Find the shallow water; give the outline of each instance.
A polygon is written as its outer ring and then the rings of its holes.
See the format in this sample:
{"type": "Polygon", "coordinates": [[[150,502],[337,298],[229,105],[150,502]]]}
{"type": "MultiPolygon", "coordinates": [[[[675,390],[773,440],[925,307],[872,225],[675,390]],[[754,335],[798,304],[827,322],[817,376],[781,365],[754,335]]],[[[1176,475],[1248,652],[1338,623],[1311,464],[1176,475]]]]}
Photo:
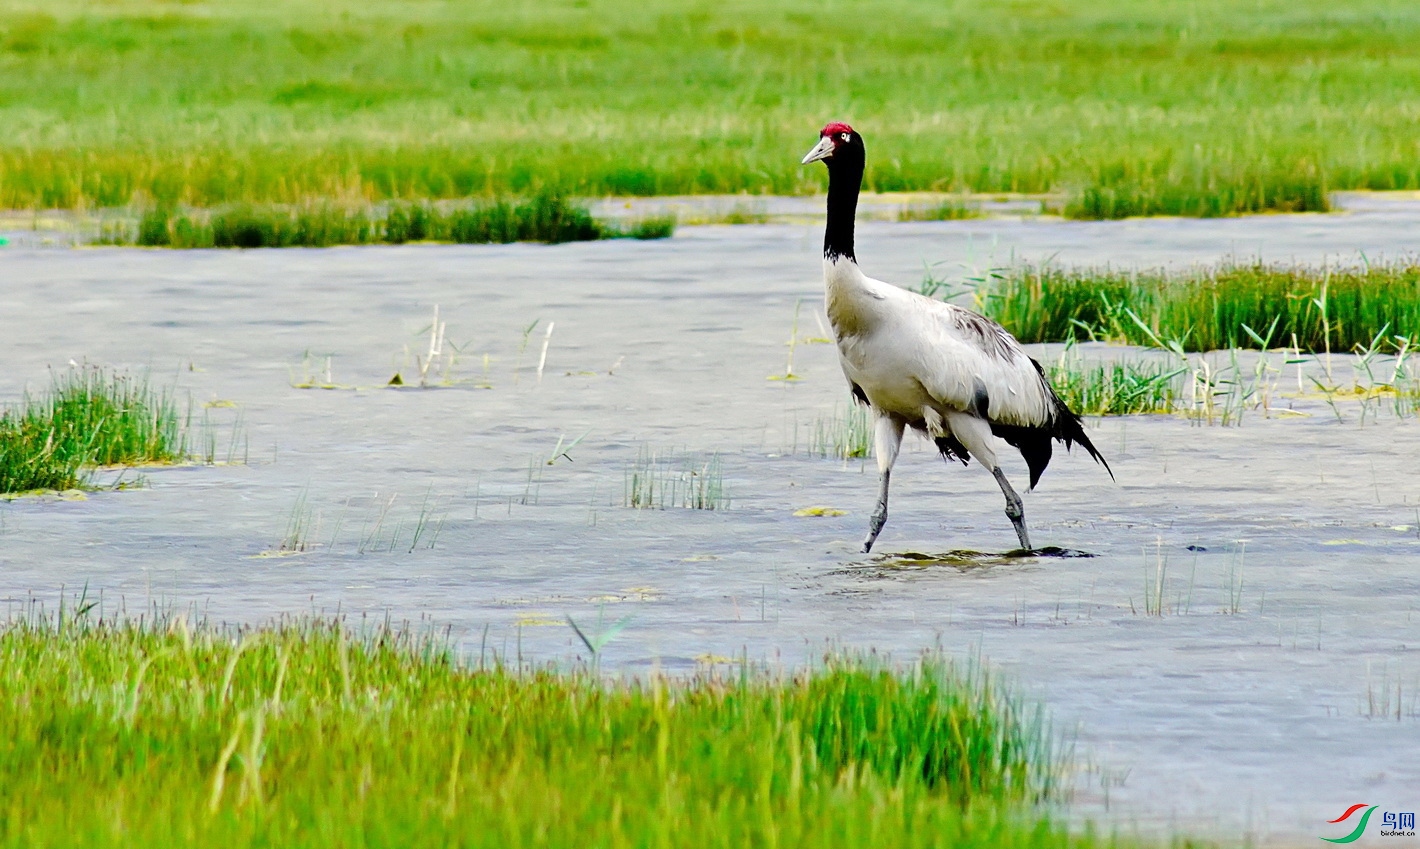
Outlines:
{"type": "MultiPolygon", "coordinates": [[[[216,252],[4,247],[0,260],[7,301],[0,319],[0,399],[46,385],[46,368],[81,360],[142,369],[191,391],[222,431],[240,414],[249,447],[243,464],[146,470],[148,489],[91,494],[86,500],[24,499],[0,505],[0,589],[13,608],[83,586],[135,612],[154,602],[247,622],[316,610],[447,625],[465,650],[552,660],[586,654],[564,617],[593,632],[630,617],[603,651],[607,669],[683,668],[741,657],[797,667],[834,647],[878,648],[904,660],[935,646],[962,658],[979,652],[1049,710],[1093,768],[1079,775],[1077,813],[1132,827],[1295,844],[1338,832],[1324,823],[1358,800],[1412,811],[1420,776],[1413,754],[1419,725],[1420,421],[1338,419],[1317,399],[1280,400],[1304,415],[1248,416],[1240,428],[1202,427],[1168,416],[1091,423],[1118,482],[1082,454],[1059,454],[1025,508],[1035,543],[1093,557],[1007,556],[1015,541],[995,484],[979,467],[948,466],[916,440],[898,461],[890,520],[872,557],[857,553],[876,489],[873,466],[809,456],[811,425],[848,401],[831,345],[795,345],[792,381],[782,381],[797,304],[799,337],[818,336],[819,229],[809,224],[689,228],[668,242],[216,252]],[[646,448],[720,460],[730,510],[632,510],[622,506],[629,471],[646,448]],[[435,304],[462,353],[446,389],[381,388],[398,368],[408,382],[435,304]],[[307,508],[310,552],[270,555],[307,508]],[[326,367],[339,390],[292,388],[326,367]],[[541,381],[535,371],[548,323],[555,322],[541,381]]],[[[1229,257],[1314,262],[1400,256],[1414,248],[1420,205],[1375,198],[1342,215],[1076,223],[998,220],[861,226],[858,251],[869,274],[915,284],[925,264],[962,276],[1015,260],[1174,267],[1229,257]]],[[[1023,484],[1024,463],[1007,456],[1006,473],[1023,484]]]]}

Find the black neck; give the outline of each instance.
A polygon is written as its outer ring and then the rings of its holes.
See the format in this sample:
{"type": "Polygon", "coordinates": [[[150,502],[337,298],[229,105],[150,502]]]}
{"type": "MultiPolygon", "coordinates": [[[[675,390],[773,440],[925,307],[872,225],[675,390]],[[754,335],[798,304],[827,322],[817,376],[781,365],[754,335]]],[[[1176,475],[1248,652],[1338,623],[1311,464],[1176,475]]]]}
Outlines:
{"type": "Polygon", "coordinates": [[[857,145],[844,145],[830,158],[826,160],[829,173],[829,184],[827,202],[827,216],[824,243],[824,257],[832,261],[844,256],[856,263],[854,252],[854,228],[856,211],[864,170],[863,149],[857,145]]]}

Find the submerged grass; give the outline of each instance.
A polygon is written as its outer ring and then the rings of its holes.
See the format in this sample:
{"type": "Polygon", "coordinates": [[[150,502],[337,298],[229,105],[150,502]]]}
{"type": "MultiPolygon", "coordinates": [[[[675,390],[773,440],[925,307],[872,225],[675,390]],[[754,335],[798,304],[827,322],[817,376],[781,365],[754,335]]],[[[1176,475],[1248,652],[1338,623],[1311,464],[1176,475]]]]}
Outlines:
{"type": "Polygon", "coordinates": [[[0,208],[109,208],[140,204],[222,205],[518,197],[549,189],[567,196],[809,192],[823,189],[822,169],[799,168],[795,160],[829,118],[846,119],[865,134],[871,149],[867,185],[871,190],[1064,193],[1064,212],[1079,217],[1325,209],[1327,189],[1420,189],[1413,129],[1420,108],[1420,7],[1388,0],[1149,3],[1124,0],[990,3],[872,0],[827,14],[812,0],[717,4],[672,0],[653,8],[626,0],[550,4],[410,4],[394,0],[196,4],[141,0],[98,6],[79,0],[0,0],[0,208]]]}
{"type": "Polygon", "coordinates": [[[1231,265],[1185,274],[1023,267],[1006,271],[978,294],[979,307],[1024,342],[1047,342],[1089,338],[1143,345],[1174,344],[1188,351],[1289,346],[1314,353],[1373,348],[1376,344],[1420,340],[1420,265],[1413,263],[1332,268],[1231,265]]]}
{"type": "Polygon", "coordinates": [[[674,218],[652,218],[621,225],[594,220],[585,208],[555,195],[540,195],[516,202],[499,201],[442,208],[431,204],[393,204],[382,210],[370,206],[356,207],[327,204],[294,208],[249,205],[213,211],[191,209],[183,212],[164,207],[149,209],[135,222],[105,223],[98,237],[101,243],[180,248],[230,248],[323,247],[336,245],[399,244],[408,242],[503,243],[526,241],[557,243],[614,238],[658,239],[674,234],[674,218]]]}
{"type": "Polygon", "coordinates": [[[1039,715],[981,670],[930,657],[898,671],[870,658],[831,658],[814,670],[787,677],[751,671],[612,683],[583,671],[515,670],[498,663],[473,670],[459,665],[445,641],[385,626],[354,632],[329,621],[306,621],[257,630],[190,627],[182,617],[140,625],[98,621],[92,612],[60,619],[32,617],[0,630],[0,723],[7,729],[0,760],[7,815],[0,819],[0,846],[204,845],[599,846],[694,846],[723,845],[1087,847],[1120,843],[1068,832],[1028,806],[1055,794],[1065,760],[1039,715]]]}
{"type": "Polygon", "coordinates": [[[867,408],[855,403],[843,408],[836,408],[830,417],[814,419],[808,445],[809,452],[815,456],[840,459],[866,458],[870,455],[873,442],[873,424],[867,408]]]}
{"type": "Polygon", "coordinates": [[[146,379],[114,372],[87,364],[53,374],[49,392],[36,397],[26,396],[20,404],[0,412],[0,494],[45,489],[66,489],[81,486],[88,480],[87,466],[175,462],[186,457],[188,428],[184,416],[179,414],[172,391],[154,389],[146,379]]]}

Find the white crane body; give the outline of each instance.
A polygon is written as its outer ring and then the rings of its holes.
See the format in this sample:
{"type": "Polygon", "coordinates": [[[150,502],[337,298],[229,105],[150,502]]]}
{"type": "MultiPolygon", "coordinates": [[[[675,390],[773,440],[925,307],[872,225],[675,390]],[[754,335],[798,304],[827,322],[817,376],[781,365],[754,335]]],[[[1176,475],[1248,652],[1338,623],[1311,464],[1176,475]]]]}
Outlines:
{"type": "Polygon", "coordinates": [[[826,310],[834,330],[843,370],[850,383],[861,388],[876,412],[902,417],[910,427],[924,421],[929,407],[944,417],[950,412],[975,412],[981,390],[987,399],[986,416],[991,422],[1028,427],[1049,425],[1052,412],[1052,393],[1016,340],[994,323],[964,309],[864,276],[854,262],[841,258],[825,261],[826,310]]]}
{"type": "Polygon", "coordinates": [[[1022,504],[997,464],[993,435],[1018,448],[1028,464],[1032,489],[1050,461],[1053,441],[1080,444],[1108,470],[1108,465],[1085,434],[1078,416],[1056,395],[1040,366],[1001,325],[976,313],[863,275],[853,252],[853,228],[864,163],[862,138],[845,124],[831,123],[822,130],[819,143],[803,162],[824,161],[829,167],[830,181],[824,251],[825,309],[832,325],[842,368],[854,398],[870,407],[875,415],[874,444],[882,485],[863,551],[869,551],[886,521],[889,480],[907,426],[933,439],[944,457],[966,462],[971,456],[992,472],[1006,499],[1006,510],[1023,549],[1030,549],[1022,504]]]}

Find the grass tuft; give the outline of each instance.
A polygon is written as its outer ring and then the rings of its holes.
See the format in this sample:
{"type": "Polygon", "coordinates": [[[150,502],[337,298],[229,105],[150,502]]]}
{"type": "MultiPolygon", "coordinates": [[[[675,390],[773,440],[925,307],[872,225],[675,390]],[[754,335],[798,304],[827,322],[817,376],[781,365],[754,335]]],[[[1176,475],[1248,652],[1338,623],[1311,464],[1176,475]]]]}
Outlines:
{"type": "Polygon", "coordinates": [[[185,417],[179,415],[172,391],[153,389],[146,379],[109,371],[97,366],[83,365],[53,374],[49,393],[36,397],[26,396],[21,403],[0,413],[0,492],[11,493],[42,489],[66,489],[81,486],[89,479],[84,467],[174,462],[186,456],[188,430],[185,417]]]}
{"type": "Polygon", "coordinates": [[[1046,374],[1057,394],[1076,413],[1082,415],[1124,415],[1175,412],[1182,403],[1180,388],[1189,369],[1171,363],[1144,360],[1101,362],[1087,362],[1072,347],[1053,362],[1046,363],[1046,374]]]}
{"type": "Polygon", "coordinates": [[[949,200],[933,206],[925,207],[907,206],[898,211],[897,221],[948,221],[977,219],[985,216],[979,206],[974,206],[962,200],[949,200]]]}
{"type": "Polygon", "coordinates": [[[1067,219],[1106,220],[1160,215],[1211,218],[1263,212],[1325,212],[1331,209],[1325,180],[1315,168],[1282,168],[1266,171],[1253,167],[1242,169],[1221,168],[1197,175],[1139,173],[1142,163],[1132,162],[1097,167],[1092,183],[1069,193],[1062,212],[1067,219]]]}
{"type": "Polygon", "coordinates": [[[615,232],[621,236],[641,240],[652,240],[672,237],[678,220],[673,214],[664,216],[653,216],[635,221],[615,232]]]}

